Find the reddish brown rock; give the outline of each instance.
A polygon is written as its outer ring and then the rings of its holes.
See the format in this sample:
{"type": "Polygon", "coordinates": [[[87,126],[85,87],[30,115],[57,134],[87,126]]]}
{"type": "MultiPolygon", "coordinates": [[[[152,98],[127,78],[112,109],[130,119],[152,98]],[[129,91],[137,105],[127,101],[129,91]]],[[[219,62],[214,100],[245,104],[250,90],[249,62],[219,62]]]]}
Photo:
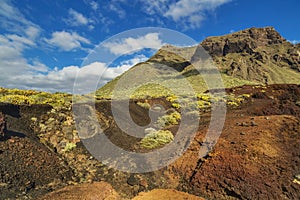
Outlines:
{"type": "Polygon", "coordinates": [[[203,200],[205,199],[194,195],[193,195],[175,190],[171,189],[155,189],[149,192],[144,192],[138,193],[140,194],[132,199],[135,200],[168,200],[166,199],[175,200],[203,200]]]}
{"type": "Polygon", "coordinates": [[[70,186],[68,186],[62,189],[53,192],[48,194],[43,197],[42,197],[38,200],[55,200],[59,199],[70,200],[117,200],[121,198],[119,196],[116,192],[112,187],[111,185],[105,182],[94,182],[96,183],[89,184],[85,184],[70,186]]]}

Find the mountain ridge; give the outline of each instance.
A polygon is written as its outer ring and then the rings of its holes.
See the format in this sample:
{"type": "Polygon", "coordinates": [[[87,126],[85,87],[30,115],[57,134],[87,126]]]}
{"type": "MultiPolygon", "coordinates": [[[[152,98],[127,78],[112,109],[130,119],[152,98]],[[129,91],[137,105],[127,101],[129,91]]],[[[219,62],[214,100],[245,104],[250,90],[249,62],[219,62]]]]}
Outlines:
{"type": "MultiPolygon", "coordinates": [[[[195,55],[207,54],[206,57],[211,56],[214,64],[220,71],[225,87],[233,87],[248,84],[298,84],[300,81],[300,44],[294,45],[281,36],[273,27],[265,27],[263,28],[250,28],[233,33],[221,36],[216,36],[208,37],[196,46],[188,47],[177,47],[170,45],[165,45],[146,61],[142,63],[139,63],[123,74],[105,85],[96,92],[97,97],[110,96],[118,80],[125,74],[129,73],[138,67],[149,64],[164,65],[176,70],[179,74],[188,79],[192,84],[196,92],[202,92],[206,90],[203,80],[199,81],[201,77],[199,70],[195,70],[195,67],[191,65],[191,61],[185,58],[191,58],[195,55]],[[193,82],[200,82],[200,86],[194,86],[193,82]]],[[[175,74],[172,80],[179,80],[175,74]]],[[[160,72],[155,73],[160,74],[160,72]]]]}

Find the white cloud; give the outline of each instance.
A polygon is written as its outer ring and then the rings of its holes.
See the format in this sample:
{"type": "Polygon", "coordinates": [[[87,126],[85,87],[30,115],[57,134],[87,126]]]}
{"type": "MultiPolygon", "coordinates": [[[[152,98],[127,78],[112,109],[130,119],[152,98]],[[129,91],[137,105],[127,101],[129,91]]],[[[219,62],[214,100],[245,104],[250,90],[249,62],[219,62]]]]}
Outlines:
{"type": "Polygon", "coordinates": [[[96,11],[99,7],[98,3],[94,1],[91,1],[90,4],[92,8],[92,9],[96,11]]]}
{"type": "Polygon", "coordinates": [[[6,35],[7,40],[9,40],[9,42],[10,42],[12,46],[18,47],[22,49],[26,47],[24,46],[33,46],[36,44],[31,40],[29,39],[22,36],[21,36],[14,34],[8,34],[10,35],[6,35]]]}
{"type": "Polygon", "coordinates": [[[203,20],[205,19],[206,11],[212,11],[221,5],[230,1],[232,0],[179,0],[179,1],[175,3],[170,5],[168,10],[167,11],[164,15],[165,17],[169,17],[173,19],[176,22],[180,22],[185,23],[192,28],[196,28],[200,26],[203,20]]]}
{"type": "Polygon", "coordinates": [[[23,87],[24,82],[17,78],[18,76],[26,74],[29,75],[31,74],[38,69],[38,71],[45,71],[45,66],[40,65],[37,60],[32,65],[28,64],[27,60],[23,57],[22,53],[23,49],[22,45],[18,44],[15,44],[19,42],[14,41],[10,41],[6,38],[2,38],[4,37],[0,35],[0,85],[6,87],[23,87]]]}
{"type": "Polygon", "coordinates": [[[56,46],[65,51],[69,51],[83,47],[82,46],[82,44],[90,44],[90,41],[87,39],[79,35],[75,32],[70,33],[65,31],[60,31],[62,32],[53,32],[52,34],[52,38],[50,39],[46,39],[46,43],[47,42],[52,45],[56,46]]]}
{"type": "MultiPolygon", "coordinates": [[[[3,61],[8,60],[10,60],[21,56],[21,54],[20,50],[16,49],[15,47],[3,45],[0,45],[0,63],[3,63],[3,61]]],[[[3,68],[4,68],[5,65],[1,65],[0,67],[3,68]]]]}
{"type": "Polygon", "coordinates": [[[99,7],[99,5],[96,1],[90,0],[84,0],[85,4],[91,6],[92,10],[97,11],[99,7]]]}
{"type": "Polygon", "coordinates": [[[120,41],[106,43],[102,45],[107,48],[108,48],[110,52],[116,55],[121,55],[130,53],[134,51],[140,50],[144,48],[160,49],[159,48],[163,45],[162,41],[159,37],[159,33],[148,33],[148,34],[136,38],[130,37],[120,41]]]}
{"type": "Polygon", "coordinates": [[[76,11],[71,8],[70,10],[69,8],[69,19],[67,21],[70,25],[75,26],[87,25],[89,23],[89,19],[82,14],[76,11]]]}
{"type": "Polygon", "coordinates": [[[290,43],[295,44],[299,44],[300,42],[300,40],[289,40],[290,43]]]}
{"type": "Polygon", "coordinates": [[[30,65],[23,56],[24,50],[37,46],[36,40],[39,35],[41,31],[39,26],[26,19],[24,15],[12,4],[12,1],[6,0],[2,0],[0,6],[0,27],[7,32],[0,35],[0,86],[15,87],[23,85],[14,78],[17,76],[25,73],[30,74],[38,68],[41,67],[40,71],[45,71],[45,66],[39,65],[38,61],[35,61],[30,65]]]}
{"type": "MultiPolygon", "coordinates": [[[[80,67],[74,66],[66,67],[60,70],[52,70],[36,58],[25,58],[23,54],[25,50],[38,47],[37,42],[40,37],[41,30],[39,26],[26,19],[24,15],[12,4],[12,1],[2,0],[0,6],[0,29],[6,31],[0,35],[0,86],[12,88],[35,89],[50,91],[54,92],[59,91],[72,92],[75,76],[80,67]]],[[[67,51],[82,47],[82,45],[90,44],[90,41],[74,32],[71,33],[62,31],[52,33],[52,37],[49,39],[45,39],[48,43],[67,51]]],[[[92,75],[93,64],[90,66],[84,67],[85,71],[81,76],[88,80],[92,75]]],[[[85,19],[77,16],[77,21],[85,25],[85,19]]],[[[88,22],[87,26],[91,26],[90,22],[88,22]]]]}
{"type": "MultiPolygon", "coordinates": [[[[34,89],[43,91],[56,92],[58,91],[72,93],[74,85],[76,79],[77,86],[75,92],[80,94],[92,92],[99,87],[107,83],[107,82],[120,75],[136,64],[144,61],[149,58],[143,55],[137,55],[131,59],[123,62],[118,67],[109,67],[109,69],[105,63],[98,62],[94,62],[88,65],[82,67],[76,66],[67,66],[60,69],[56,68],[51,70],[45,65],[38,61],[34,61],[31,65],[27,63],[27,61],[21,57],[17,58],[14,63],[10,62],[11,66],[8,68],[0,68],[0,85],[6,87],[13,87],[27,89],[34,89]]],[[[4,64],[2,60],[0,60],[0,65],[4,64]]]]}
{"type": "Polygon", "coordinates": [[[48,72],[49,68],[44,64],[42,63],[38,60],[34,60],[31,66],[29,67],[33,70],[31,71],[38,72],[44,72],[44,73],[48,72]]]}
{"type": "Polygon", "coordinates": [[[20,88],[24,87],[24,81],[17,78],[26,74],[28,76],[40,72],[47,72],[48,68],[37,60],[35,60],[29,65],[28,60],[23,57],[23,51],[28,48],[35,46],[35,43],[29,39],[23,36],[19,36],[15,34],[9,34],[5,35],[0,35],[0,85],[7,87],[16,87],[20,88]]]}
{"type": "Polygon", "coordinates": [[[148,14],[155,16],[160,15],[165,17],[171,19],[182,26],[187,29],[190,28],[194,29],[195,28],[200,28],[201,24],[207,17],[207,12],[210,12],[214,10],[218,7],[222,5],[231,1],[232,0],[179,0],[175,1],[169,0],[150,0],[148,1],[142,1],[145,6],[144,8],[148,14]]]}
{"type": "Polygon", "coordinates": [[[72,26],[88,26],[86,27],[90,30],[93,30],[94,28],[95,21],[87,17],[71,8],[69,10],[69,15],[68,19],[63,20],[69,25],[72,26]]]}
{"type": "Polygon", "coordinates": [[[35,44],[35,43],[29,39],[15,34],[8,34],[6,35],[0,35],[0,68],[5,68],[6,66],[10,66],[10,62],[14,62],[11,64],[13,64],[19,60],[24,60],[22,57],[22,53],[24,49],[29,48],[36,45],[35,44]]]}
{"type": "Polygon", "coordinates": [[[114,12],[118,14],[117,15],[120,17],[118,18],[124,18],[126,16],[126,12],[121,8],[115,4],[111,3],[110,5],[109,3],[109,9],[114,12]]]}
{"type": "Polygon", "coordinates": [[[150,14],[151,15],[156,15],[157,13],[162,14],[168,9],[168,5],[172,2],[169,2],[169,0],[150,0],[146,1],[142,1],[145,5],[146,6],[142,8],[145,9],[146,13],[150,14]]]}
{"type": "Polygon", "coordinates": [[[41,30],[38,28],[33,26],[29,26],[25,31],[26,35],[32,40],[36,39],[39,35],[41,30]]]}
{"type": "Polygon", "coordinates": [[[131,59],[123,62],[120,65],[116,67],[107,67],[107,65],[103,63],[95,62],[89,65],[82,67],[78,72],[77,77],[77,81],[78,85],[77,85],[75,93],[85,93],[92,92],[96,89],[102,86],[111,80],[122,74],[129,69],[138,63],[142,62],[148,59],[146,56],[142,55],[137,55],[131,59]],[[98,85],[94,84],[98,82],[98,85]]]}
{"type": "Polygon", "coordinates": [[[26,32],[30,27],[35,29],[35,36],[37,36],[37,33],[40,32],[40,27],[37,25],[26,19],[24,15],[20,12],[20,10],[15,7],[14,6],[9,0],[2,0],[0,6],[0,27],[1,27],[6,30],[20,34],[26,34],[26,32]]]}
{"type": "Polygon", "coordinates": [[[10,21],[16,22],[24,24],[29,24],[31,23],[27,20],[25,18],[21,12],[16,8],[13,6],[9,0],[3,0],[0,5],[0,14],[1,18],[5,18],[9,20],[10,21]]]}

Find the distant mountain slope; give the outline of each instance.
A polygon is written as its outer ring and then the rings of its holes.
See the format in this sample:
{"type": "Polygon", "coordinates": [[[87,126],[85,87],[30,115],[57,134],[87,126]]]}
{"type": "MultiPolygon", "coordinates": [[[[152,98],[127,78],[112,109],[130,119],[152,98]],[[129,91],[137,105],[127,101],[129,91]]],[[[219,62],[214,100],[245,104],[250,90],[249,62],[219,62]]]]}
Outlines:
{"type": "MultiPolygon", "coordinates": [[[[126,88],[122,88],[123,94],[130,93],[136,90],[132,97],[150,96],[167,96],[170,92],[166,88],[150,83],[143,86],[137,89],[134,85],[142,82],[131,81],[134,79],[141,79],[145,83],[144,77],[148,76],[152,76],[158,79],[160,83],[167,85],[174,85],[175,81],[178,85],[185,85],[187,80],[198,94],[208,89],[203,78],[190,62],[187,57],[193,59],[193,55],[200,55],[196,52],[204,48],[212,58],[214,62],[221,74],[225,87],[233,87],[248,84],[263,84],[286,83],[291,83],[300,84],[300,45],[293,45],[285,39],[271,27],[263,28],[252,28],[223,36],[209,37],[199,44],[203,48],[191,47],[180,48],[169,45],[164,46],[146,62],[138,64],[120,76],[108,83],[97,91],[96,94],[99,98],[109,98],[117,83],[120,79],[129,81],[122,84],[129,84],[126,88]],[[167,66],[174,70],[167,71],[162,70],[160,66],[167,66]],[[156,70],[148,70],[150,65],[156,70]]],[[[182,89],[182,95],[186,95],[184,89],[182,89]]]]}

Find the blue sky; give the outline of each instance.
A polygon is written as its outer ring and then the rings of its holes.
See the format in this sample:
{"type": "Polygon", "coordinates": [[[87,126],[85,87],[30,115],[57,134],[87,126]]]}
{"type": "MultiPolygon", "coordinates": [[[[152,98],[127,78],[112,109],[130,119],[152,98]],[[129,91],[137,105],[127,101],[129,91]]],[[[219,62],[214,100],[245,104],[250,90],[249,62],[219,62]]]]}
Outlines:
{"type": "Polygon", "coordinates": [[[191,38],[197,43],[209,36],[223,35],[231,32],[253,27],[273,26],[289,41],[296,43],[300,40],[300,30],[299,26],[300,12],[300,2],[296,0],[281,1],[245,0],[110,0],[51,0],[1,0],[0,7],[0,86],[14,88],[45,90],[53,92],[57,91],[72,92],[76,74],[83,82],[96,74],[106,78],[101,79],[99,85],[103,85],[109,80],[124,72],[136,63],[146,60],[156,50],[166,43],[172,43],[172,39],[165,37],[154,29],[149,32],[138,31],[135,35],[128,35],[128,38],[121,38],[117,43],[109,42],[105,47],[115,56],[119,56],[118,62],[113,64],[114,68],[108,68],[107,63],[95,60],[91,62],[84,62],[85,58],[97,49],[97,45],[122,32],[143,27],[154,27],[170,29],[181,33],[191,38]],[[147,48],[149,51],[144,50],[138,53],[130,52],[135,48],[147,48]]]}

